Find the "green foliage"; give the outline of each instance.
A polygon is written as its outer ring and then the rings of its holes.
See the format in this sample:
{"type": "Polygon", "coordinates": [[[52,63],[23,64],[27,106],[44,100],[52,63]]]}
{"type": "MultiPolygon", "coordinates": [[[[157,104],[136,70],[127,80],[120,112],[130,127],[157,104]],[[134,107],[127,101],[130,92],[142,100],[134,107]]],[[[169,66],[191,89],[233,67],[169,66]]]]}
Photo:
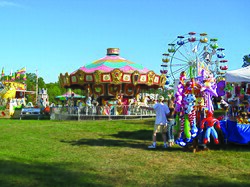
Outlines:
{"type": "Polygon", "coordinates": [[[246,67],[250,65],[250,54],[246,55],[244,55],[243,59],[243,63],[242,67],[246,67]]]}
{"type": "Polygon", "coordinates": [[[49,100],[51,104],[52,103],[58,104],[58,100],[55,97],[59,95],[62,95],[65,91],[65,89],[60,87],[59,83],[57,82],[53,83],[46,84],[47,92],[49,96],[49,100]]]}

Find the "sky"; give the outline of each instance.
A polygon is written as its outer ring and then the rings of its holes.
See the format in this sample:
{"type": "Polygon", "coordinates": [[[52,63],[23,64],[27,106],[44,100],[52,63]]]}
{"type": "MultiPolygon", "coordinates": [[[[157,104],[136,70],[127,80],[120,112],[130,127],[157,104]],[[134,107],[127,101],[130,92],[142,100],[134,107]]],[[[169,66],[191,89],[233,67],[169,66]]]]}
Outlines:
{"type": "Polygon", "coordinates": [[[120,56],[136,63],[141,64],[145,67],[158,73],[160,72],[162,61],[162,54],[167,51],[169,43],[175,40],[178,35],[183,35],[192,31],[198,33],[206,32],[210,38],[218,38],[218,42],[219,46],[225,48],[226,59],[228,60],[229,70],[239,69],[243,64],[243,56],[250,53],[250,16],[249,12],[250,0],[128,0],[16,0],[0,0],[0,68],[4,67],[5,74],[26,67],[27,73],[38,73],[38,76],[43,78],[46,83],[53,83],[57,81],[60,74],[71,73],[81,67],[105,56],[107,48],[120,48],[120,56]]]}

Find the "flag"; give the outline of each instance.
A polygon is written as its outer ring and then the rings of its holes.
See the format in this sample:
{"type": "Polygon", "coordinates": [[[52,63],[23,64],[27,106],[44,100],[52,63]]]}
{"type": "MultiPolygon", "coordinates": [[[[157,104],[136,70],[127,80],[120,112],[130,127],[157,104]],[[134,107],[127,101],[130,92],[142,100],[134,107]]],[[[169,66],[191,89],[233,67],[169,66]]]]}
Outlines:
{"type": "Polygon", "coordinates": [[[19,70],[17,70],[17,74],[25,74],[26,72],[26,67],[24,67],[19,70]]]}
{"type": "Polygon", "coordinates": [[[12,73],[12,69],[11,72],[10,77],[13,82],[15,79],[15,73],[12,73]]]}
{"type": "Polygon", "coordinates": [[[16,72],[16,79],[20,79],[20,73],[16,72]]]}
{"type": "Polygon", "coordinates": [[[23,79],[23,80],[27,80],[26,74],[24,74],[23,79]]]}
{"type": "Polygon", "coordinates": [[[11,68],[10,75],[8,76],[12,76],[12,70],[11,68]]]}
{"type": "Polygon", "coordinates": [[[5,75],[4,70],[4,66],[2,69],[2,72],[1,76],[4,77],[5,75]]]}

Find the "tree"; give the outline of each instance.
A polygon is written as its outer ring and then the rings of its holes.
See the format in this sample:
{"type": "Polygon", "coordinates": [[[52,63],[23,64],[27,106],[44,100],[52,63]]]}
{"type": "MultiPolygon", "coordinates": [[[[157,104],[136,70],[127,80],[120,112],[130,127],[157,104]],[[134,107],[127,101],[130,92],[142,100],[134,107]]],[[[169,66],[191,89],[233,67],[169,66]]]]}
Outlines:
{"type": "MultiPolygon", "coordinates": [[[[36,93],[36,84],[38,80],[38,88],[43,89],[41,88],[46,88],[46,85],[42,77],[37,78],[37,75],[34,73],[27,73],[26,75],[26,79],[27,77],[25,84],[26,82],[26,90],[29,91],[35,91],[36,93]]],[[[34,105],[36,102],[36,94],[29,94],[27,98],[27,102],[32,102],[34,105]]],[[[39,91],[38,89],[37,91],[39,91]]]]}
{"type": "Polygon", "coordinates": [[[57,82],[53,83],[46,84],[47,90],[47,91],[49,98],[50,103],[56,103],[58,102],[55,97],[59,95],[62,95],[63,94],[65,89],[60,87],[59,83],[57,82]]]}
{"type": "Polygon", "coordinates": [[[242,66],[242,67],[246,67],[250,65],[250,54],[246,55],[243,57],[243,62],[244,62],[242,66]]]}

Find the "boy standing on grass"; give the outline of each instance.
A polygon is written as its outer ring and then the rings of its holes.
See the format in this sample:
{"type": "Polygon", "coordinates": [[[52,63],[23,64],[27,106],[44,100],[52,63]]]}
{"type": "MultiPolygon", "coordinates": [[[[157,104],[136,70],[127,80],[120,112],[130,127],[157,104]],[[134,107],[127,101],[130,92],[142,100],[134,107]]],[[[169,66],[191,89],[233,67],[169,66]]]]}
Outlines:
{"type": "Polygon", "coordinates": [[[164,144],[163,148],[167,148],[166,138],[167,126],[167,115],[170,111],[168,106],[163,103],[164,99],[164,97],[162,96],[159,97],[159,102],[154,105],[153,108],[154,109],[156,113],[156,117],[155,122],[153,134],[153,144],[149,146],[148,147],[148,148],[153,149],[157,148],[156,147],[156,137],[157,133],[161,132],[164,144]]]}

